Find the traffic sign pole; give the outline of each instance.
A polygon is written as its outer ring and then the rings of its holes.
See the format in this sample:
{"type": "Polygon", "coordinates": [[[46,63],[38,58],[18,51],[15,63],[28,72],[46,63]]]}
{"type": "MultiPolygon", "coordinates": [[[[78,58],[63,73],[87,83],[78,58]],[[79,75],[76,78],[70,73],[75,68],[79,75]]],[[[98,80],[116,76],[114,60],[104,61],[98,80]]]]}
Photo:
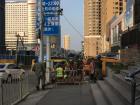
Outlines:
{"type": "Polygon", "coordinates": [[[43,16],[44,14],[42,6],[42,1],[44,0],[41,0],[40,5],[41,12],[40,15],[41,20],[40,31],[41,29],[40,36],[40,59],[39,57],[40,62],[43,62],[44,55],[43,54],[43,39],[44,25],[44,17],[43,16]]]}
{"type": "Polygon", "coordinates": [[[51,56],[50,58],[51,51],[50,46],[50,36],[46,36],[46,53],[47,57],[46,64],[46,82],[49,83],[50,81],[50,69],[49,71],[50,67],[50,60],[51,56]]]}

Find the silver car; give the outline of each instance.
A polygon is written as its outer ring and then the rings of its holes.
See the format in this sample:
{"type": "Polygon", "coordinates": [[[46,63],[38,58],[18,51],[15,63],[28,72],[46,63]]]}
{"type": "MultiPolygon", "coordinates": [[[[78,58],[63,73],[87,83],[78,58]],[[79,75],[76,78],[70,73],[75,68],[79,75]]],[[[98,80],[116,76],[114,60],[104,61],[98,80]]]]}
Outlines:
{"type": "Polygon", "coordinates": [[[25,70],[19,68],[19,66],[18,68],[16,64],[10,63],[0,63],[0,77],[1,79],[9,81],[10,80],[20,78],[23,74],[24,76],[25,70]]]}

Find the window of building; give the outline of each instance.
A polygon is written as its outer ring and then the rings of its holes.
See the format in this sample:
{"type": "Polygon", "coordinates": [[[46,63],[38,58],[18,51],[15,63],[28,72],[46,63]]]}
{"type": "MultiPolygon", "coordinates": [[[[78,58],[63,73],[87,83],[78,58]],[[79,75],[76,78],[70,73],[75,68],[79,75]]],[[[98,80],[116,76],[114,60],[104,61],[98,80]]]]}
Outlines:
{"type": "Polygon", "coordinates": [[[96,51],[96,54],[98,54],[98,51],[96,51]]]}
{"type": "Polygon", "coordinates": [[[123,2],[119,2],[121,3],[118,5],[123,6],[123,2]]]}
{"type": "Polygon", "coordinates": [[[115,5],[118,5],[118,2],[115,2],[115,5]]]}

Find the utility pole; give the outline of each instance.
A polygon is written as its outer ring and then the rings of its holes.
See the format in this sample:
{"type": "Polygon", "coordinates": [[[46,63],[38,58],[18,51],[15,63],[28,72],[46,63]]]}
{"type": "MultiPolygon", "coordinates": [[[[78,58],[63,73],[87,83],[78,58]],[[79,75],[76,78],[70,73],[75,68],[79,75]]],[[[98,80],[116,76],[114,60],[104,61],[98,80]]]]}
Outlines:
{"type": "MultiPolygon", "coordinates": [[[[16,65],[18,66],[19,65],[19,63],[24,63],[24,62],[21,62],[21,59],[19,58],[19,54],[18,54],[20,50],[22,50],[25,51],[25,46],[24,46],[24,38],[23,37],[25,36],[25,33],[24,33],[24,36],[20,36],[19,33],[16,33],[17,41],[16,41],[16,65]],[[23,46],[21,47],[21,46],[23,46]],[[19,62],[20,61],[20,62],[19,62]]],[[[12,50],[11,50],[12,51],[12,50]]],[[[21,55],[20,55],[21,56],[21,55]]]]}
{"type": "Polygon", "coordinates": [[[50,69],[49,71],[50,65],[51,54],[50,41],[50,36],[46,36],[46,57],[47,55],[46,64],[46,80],[49,84],[50,79],[49,81],[50,75],[50,69]]]}
{"type": "Polygon", "coordinates": [[[43,7],[42,2],[44,0],[40,0],[40,12],[41,10],[40,16],[41,20],[40,31],[40,62],[43,62],[44,55],[43,54],[43,38],[44,24],[44,13],[42,7],[43,7]]]}
{"type": "Polygon", "coordinates": [[[18,56],[19,44],[19,34],[16,34],[17,39],[16,44],[16,64],[18,67],[18,56]]]}

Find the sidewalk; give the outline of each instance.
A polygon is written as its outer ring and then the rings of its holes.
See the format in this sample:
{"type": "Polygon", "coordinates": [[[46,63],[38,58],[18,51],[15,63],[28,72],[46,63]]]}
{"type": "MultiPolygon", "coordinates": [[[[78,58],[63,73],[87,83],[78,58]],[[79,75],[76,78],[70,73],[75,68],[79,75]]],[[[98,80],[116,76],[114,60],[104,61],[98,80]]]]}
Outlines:
{"type": "Polygon", "coordinates": [[[39,91],[37,91],[34,93],[30,95],[19,103],[16,105],[36,105],[39,100],[40,102],[40,98],[41,99],[50,91],[48,90],[41,91],[43,90],[39,91]]]}
{"type": "Polygon", "coordinates": [[[92,103],[94,103],[93,98],[91,94],[90,87],[90,85],[61,85],[56,88],[52,90],[46,95],[45,96],[45,97],[40,100],[37,105],[96,105],[92,103]]]}
{"type": "Polygon", "coordinates": [[[24,100],[20,103],[17,105],[95,105],[93,99],[92,95],[91,94],[90,85],[61,85],[56,88],[49,90],[40,91],[36,92],[29,96],[24,100]]]}
{"type": "Polygon", "coordinates": [[[46,94],[50,91],[51,87],[47,86],[45,90],[40,90],[38,91],[36,90],[33,92],[28,96],[20,102],[17,104],[15,105],[36,105],[46,94]]]}

